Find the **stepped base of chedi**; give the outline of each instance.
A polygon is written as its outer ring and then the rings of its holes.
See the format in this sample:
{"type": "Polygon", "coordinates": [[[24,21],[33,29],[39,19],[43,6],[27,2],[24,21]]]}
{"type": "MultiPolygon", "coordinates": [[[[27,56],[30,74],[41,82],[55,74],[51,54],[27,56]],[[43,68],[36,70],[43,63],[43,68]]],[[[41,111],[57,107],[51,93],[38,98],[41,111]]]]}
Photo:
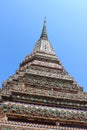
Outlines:
{"type": "Polygon", "coordinates": [[[74,78],[70,76],[66,70],[64,68],[55,53],[50,42],[49,42],[46,30],[46,21],[44,21],[44,23],[42,31],[40,38],[37,42],[33,51],[30,55],[26,56],[25,58],[20,65],[19,69],[18,69],[14,75],[9,77],[8,80],[4,81],[0,90],[0,126],[1,130],[86,130],[87,128],[87,93],[83,91],[82,87],[78,85],[74,78]]]}

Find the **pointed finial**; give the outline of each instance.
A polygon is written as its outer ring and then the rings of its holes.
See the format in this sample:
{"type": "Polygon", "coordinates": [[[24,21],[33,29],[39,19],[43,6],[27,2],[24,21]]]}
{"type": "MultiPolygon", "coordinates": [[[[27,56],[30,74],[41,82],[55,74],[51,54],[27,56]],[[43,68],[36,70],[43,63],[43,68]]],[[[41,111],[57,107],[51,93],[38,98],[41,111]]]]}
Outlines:
{"type": "Polygon", "coordinates": [[[46,28],[46,16],[44,19],[43,27],[40,39],[44,39],[48,40],[48,38],[46,28]]]}
{"type": "Polygon", "coordinates": [[[46,17],[44,17],[44,26],[46,26],[46,17]]]}

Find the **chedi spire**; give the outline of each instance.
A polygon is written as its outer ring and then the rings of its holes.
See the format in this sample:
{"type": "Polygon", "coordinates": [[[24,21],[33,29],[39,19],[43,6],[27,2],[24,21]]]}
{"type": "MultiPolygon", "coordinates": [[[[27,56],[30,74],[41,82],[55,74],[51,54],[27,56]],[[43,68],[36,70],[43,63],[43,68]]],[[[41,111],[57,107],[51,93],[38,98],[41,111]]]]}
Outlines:
{"type": "Polygon", "coordinates": [[[46,18],[44,18],[44,20],[42,32],[40,38],[40,39],[44,39],[48,40],[47,32],[46,27],[46,18]]]}
{"type": "Polygon", "coordinates": [[[54,50],[51,44],[48,39],[46,28],[46,19],[45,17],[42,31],[40,38],[37,42],[34,48],[34,51],[32,52],[41,52],[50,54],[55,55],[55,54],[54,50]]]}

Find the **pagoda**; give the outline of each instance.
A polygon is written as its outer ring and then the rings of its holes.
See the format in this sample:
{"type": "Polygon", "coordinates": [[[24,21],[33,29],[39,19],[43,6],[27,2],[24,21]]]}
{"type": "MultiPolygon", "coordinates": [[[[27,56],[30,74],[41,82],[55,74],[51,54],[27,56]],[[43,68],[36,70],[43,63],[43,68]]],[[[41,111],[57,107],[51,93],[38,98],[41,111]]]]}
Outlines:
{"type": "Polygon", "coordinates": [[[42,31],[41,35],[34,48],[34,49],[31,54],[25,57],[25,58],[20,65],[19,69],[16,71],[14,75],[9,77],[8,80],[4,81],[0,90],[0,130],[87,130],[87,93],[83,91],[83,88],[77,84],[73,77],[70,76],[63,66],[59,59],[56,55],[52,46],[48,39],[46,28],[46,20],[44,20],[43,28],[42,31]]]}

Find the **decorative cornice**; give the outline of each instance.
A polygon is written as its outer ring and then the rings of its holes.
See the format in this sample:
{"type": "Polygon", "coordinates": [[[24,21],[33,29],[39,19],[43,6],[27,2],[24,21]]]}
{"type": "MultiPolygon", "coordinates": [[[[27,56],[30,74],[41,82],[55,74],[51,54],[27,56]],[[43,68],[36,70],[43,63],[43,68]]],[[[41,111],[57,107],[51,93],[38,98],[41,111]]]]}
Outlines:
{"type": "Polygon", "coordinates": [[[7,103],[3,103],[3,113],[14,114],[20,114],[29,116],[33,116],[33,118],[35,117],[36,119],[36,117],[40,118],[44,118],[58,120],[60,119],[62,121],[68,121],[66,120],[70,121],[74,121],[77,122],[75,121],[86,122],[87,124],[87,111],[77,110],[71,109],[67,109],[52,107],[40,106],[36,105],[32,105],[17,103],[5,102],[7,103]]]}

